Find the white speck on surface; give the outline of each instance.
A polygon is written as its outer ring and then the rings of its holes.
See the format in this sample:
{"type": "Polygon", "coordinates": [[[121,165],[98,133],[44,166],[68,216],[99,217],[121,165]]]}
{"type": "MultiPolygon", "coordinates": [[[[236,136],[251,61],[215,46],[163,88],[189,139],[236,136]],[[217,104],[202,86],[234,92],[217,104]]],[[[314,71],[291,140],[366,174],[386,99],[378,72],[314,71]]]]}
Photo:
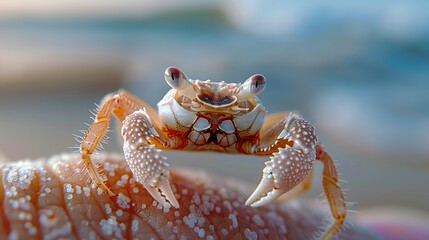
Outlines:
{"type": "Polygon", "coordinates": [[[85,220],[82,220],[80,224],[83,226],[89,226],[89,221],[85,220]]]}
{"type": "Polygon", "coordinates": [[[133,193],[138,193],[139,191],[139,190],[137,187],[133,187],[133,193]]]}
{"type": "Polygon", "coordinates": [[[134,232],[138,231],[139,227],[138,228],[139,223],[138,220],[134,219],[132,222],[132,227],[131,227],[133,232],[134,232]]]}
{"type": "Polygon", "coordinates": [[[164,213],[168,213],[170,211],[171,205],[171,204],[167,202],[167,204],[166,202],[163,206],[163,211],[164,213]]]}
{"type": "Polygon", "coordinates": [[[184,217],[183,220],[183,221],[188,227],[193,228],[194,228],[196,223],[197,223],[197,216],[196,218],[195,214],[191,213],[189,215],[184,217]]]}
{"type": "Polygon", "coordinates": [[[141,208],[142,206],[142,209],[145,209],[147,207],[146,204],[142,204],[141,208]]]}
{"type": "Polygon", "coordinates": [[[114,235],[115,237],[120,238],[122,239],[123,237],[121,231],[120,224],[117,222],[116,217],[112,216],[111,216],[106,220],[107,219],[103,219],[99,222],[103,235],[110,236],[114,235]]]}
{"type": "Polygon", "coordinates": [[[74,196],[70,193],[68,194],[67,195],[67,200],[71,200],[73,197],[74,196]]]}
{"type": "Polygon", "coordinates": [[[257,238],[257,233],[247,228],[245,228],[244,233],[244,234],[246,238],[246,239],[251,240],[256,240],[257,238]]]}
{"type": "Polygon", "coordinates": [[[219,207],[215,207],[215,209],[216,213],[220,213],[221,212],[221,208],[219,207]]]}
{"type": "Polygon", "coordinates": [[[224,228],[223,227],[222,232],[223,236],[227,236],[228,234],[228,230],[224,228]]]}
{"type": "Polygon", "coordinates": [[[191,201],[193,201],[193,203],[197,204],[195,205],[200,205],[201,203],[201,198],[200,197],[196,192],[193,196],[191,201]]]}
{"type": "Polygon", "coordinates": [[[76,194],[78,194],[78,195],[82,193],[82,189],[81,186],[77,185],[75,187],[76,194]]]}
{"type": "Polygon", "coordinates": [[[225,200],[223,203],[223,204],[228,210],[229,211],[231,212],[232,210],[232,206],[230,202],[231,201],[225,200]]]}
{"type": "Polygon", "coordinates": [[[134,219],[132,223],[131,224],[131,229],[133,232],[137,232],[138,229],[139,231],[139,221],[136,220],[138,219],[134,219]]]}
{"type": "Polygon", "coordinates": [[[205,230],[203,229],[199,229],[198,234],[198,236],[199,238],[203,238],[205,235],[205,230]]]}
{"type": "Polygon", "coordinates": [[[51,189],[49,188],[45,188],[45,193],[50,193],[51,191],[51,189]]]}
{"type": "Polygon", "coordinates": [[[64,189],[66,193],[73,193],[74,191],[74,190],[71,184],[69,183],[68,183],[64,185],[64,189]]]}
{"type": "Polygon", "coordinates": [[[10,189],[5,191],[5,195],[8,197],[15,197],[17,195],[17,191],[15,190],[17,190],[15,186],[11,186],[10,189]]]}
{"type": "Polygon", "coordinates": [[[128,174],[125,174],[121,176],[121,179],[116,182],[116,185],[120,187],[124,187],[128,182],[129,176],[128,174]]]}
{"type": "Polygon", "coordinates": [[[204,217],[199,217],[197,218],[198,224],[198,226],[202,227],[204,224],[206,220],[206,218],[204,217]]]}
{"type": "Polygon", "coordinates": [[[176,210],[174,213],[174,215],[175,217],[179,217],[180,216],[180,212],[176,210]]]}
{"type": "Polygon", "coordinates": [[[28,231],[28,233],[32,236],[36,235],[37,233],[37,228],[34,226],[33,226],[31,222],[26,222],[24,225],[24,226],[28,231]]]}
{"type": "Polygon", "coordinates": [[[84,196],[89,197],[90,195],[90,188],[89,187],[85,187],[83,188],[84,196]]]}
{"type": "Polygon", "coordinates": [[[172,221],[168,221],[167,223],[167,227],[171,228],[173,226],[173,222],[172,221]]]}
{"type": "Polygon", "coordinates": [[[103,190],[101,188],[97,188],[97,193],[98,195],[102,195],[103,194],[103,190]]]}
{"type": "Polygon", "coordinates": [[[232,223],[231,227],[233,228],[231,229],[237,229],[238,227],[238,222],[237,218],[235,214],[229,214],[228,218],[230,219],[232,223]]]}
{"type": "Polygon", "coordinates": [[[125,223],[120,223],[119,226],[122,231],[125,231],[126,230],[126,226],[125,223]]]}
{"type": "Polygon", "coordinates": [[[111,214],[112,211],[111,208],[110,204],[106,203],[105,206],[105,210],[106,214],[109,214],[107,215],[111,214]]]}
{"type": "Polygon", "coordinates": [[[123,215],[123,211],[120,209],[116,211],[116,215],[120,217],[121,216],[123,215]]]}
{"type": "Polygon", "coordinates": [[[130,207],[130,200],[131,202],[130,198],[129,198],[121,193],[118,196],[116,201],[120,208],[129,209],[130,207]]]}
{"type": "Polygon", "coordinates": [[[265,225],[264,221],[261,219],[260,215],[254,215],[252,218],[252,220],[256,225],[260,227],[264,227],[265,225]]]}

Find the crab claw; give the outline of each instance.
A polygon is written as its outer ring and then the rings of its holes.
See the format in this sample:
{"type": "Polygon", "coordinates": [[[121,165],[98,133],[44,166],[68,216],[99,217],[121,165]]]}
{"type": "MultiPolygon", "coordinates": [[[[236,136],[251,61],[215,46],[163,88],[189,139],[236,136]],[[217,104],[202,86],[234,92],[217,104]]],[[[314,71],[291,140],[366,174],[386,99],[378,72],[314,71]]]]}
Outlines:
{"type": "Polygon", "coordinates": [[[285,148],[279,148],[279,152],[274,154],[265,164],[266,166],[263,170],[263,176],[258,186],[248,199],[245,204],[252,207],[258,207],[266,204],[276,199],[296,186],[308,175],[312,168],[315,160],[315,149],[306,154],[300,149],[288,146],[285,148]]]}
{"type": "Polygon", "coordinates": [[[167,179],[162,179],[157,185],[153,186],[150,184],[143,183],[143,185],[155,200],[159,202],[160,204],[165,205],[168,203],[175,207],[175,208],[179,208],[179,204],[177,200],[174,195],[169,182],[169,178],[167,179]]]}
{"type": "Polygon", "coordinates": [[[124,151],[126,160],[131,170],[139,183],[141,183],[148,191],[156,201],[163,205],[169,203],[176,208],[179,208],[179,203],[175,197],[170,185],[170,175],[167,168],[169,165],[165,161],[167,158],[159,154],[160,150],[156,149],[154,145],[144,146],[146,145],[140,145],[134,149],[127,144],[124,144],[124,151]]]}
{"type": "Polygon", "coordinates": [[[252,194],[247,200],[245,204],[248,206],[255,207],[259,207],[274,200],[279,197],[286,192],[286,190],[278,189],[277,189],[274,182],[274,177],[273,175],[267,167],[266,166],[263,170],[263,175],[261,180],[258,186],[252,194]]]}
{"type": "Polygon", "coordinates": [[[179,205],[170,186],[170,176],[167,166],[168,168],[167,158],[161,155],[161,150],[157,149],[154,144],[149,144],[152,139],[156,139],[159,135],[154,128],[149,116],[144,109],[135,112],[131,115],[127,116],[123,123],[122,132],[121,132],[124,140],[123,149],[126,161],[130,169],[137,180],[140,183],[145,187],[155,200],[162,204],[170,203],[172,205],[177,209],[179,205]]]}

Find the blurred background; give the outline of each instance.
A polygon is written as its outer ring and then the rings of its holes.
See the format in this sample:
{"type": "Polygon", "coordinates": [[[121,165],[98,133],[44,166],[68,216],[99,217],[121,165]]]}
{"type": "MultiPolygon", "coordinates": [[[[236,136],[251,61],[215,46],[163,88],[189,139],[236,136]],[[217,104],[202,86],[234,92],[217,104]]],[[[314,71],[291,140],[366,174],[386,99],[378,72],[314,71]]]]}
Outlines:
{"type": "MultiPolygon", "coordinates": [[[[349,182],[342,185],[350,190],[347,195],[349,201],[358,202],[354,209],[361,210],[377,207],[405,208],[424,214],[429,212],[429,16],[429,2],[416,0],[406,1],[315,1],[233,0],[139,1],[135,0],[113,1],[75,1],[32,0],[28,1],[1,1],[0,6],[0,151],[6,159],[13,160],[48,156],[66,151],[77,144],[71,135],[87,128],[84,123],[91,123],[89,109],[93,109],[105,94],[123,87],[154,106],[169,89],[163,78],[165,67],[178,66],[193,79],[233,82],[241,82],[254,73],[263,73],[269,83],[260,98],[270,113],[298,109],[318,130],[320,140],[338,161],[342,178],[349,182]]],[[[261,158],[200,153],[171,153],[166,153],[173,166],[190,166],[225,176],[238,178],[254,186],[258,183],[266,160],[261,158]]],[[[317,198],[322,191],[320,181],[321,165],[317,165],[317,172],[312,190],[303,197],[317,198]]],[[[121,147],[117,142],[116,133],[109,133],[113,140],[104,148],[108,151],[121,152],[121,147]]]]}

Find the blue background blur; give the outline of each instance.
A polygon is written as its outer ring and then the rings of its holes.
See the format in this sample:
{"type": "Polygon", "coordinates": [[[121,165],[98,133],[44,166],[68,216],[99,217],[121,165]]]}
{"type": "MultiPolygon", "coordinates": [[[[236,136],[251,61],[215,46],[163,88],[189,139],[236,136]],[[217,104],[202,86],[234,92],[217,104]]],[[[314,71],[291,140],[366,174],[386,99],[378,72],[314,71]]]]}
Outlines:
{"type": "MultiPolygon", "coordinates": [[[[340,163],[340,172],[349,183],[342,185],[350,190],[348,200],[358,202],[357,209],[372,207],[402,207],[429,212],[429,77],[429,1],[357,1],[346,3],[339,1],[304,1],[296,2],[251,0],[209,1],[189,0],[180,2],[170,1],[73,1],[32,0],[28,1],[8,1],[0,3],[0,151],[10,160],[47,156],[64,151],[75,145],[72,134],[86,128],[83,122],[90,122],[88,109],[93,109],[104,95],[119,88],[125,88],[154,106],[168,89],[163,79],[163,72],[167,66],[178,66],[194,79],[210,79],[214,81],[241,82],[254,73],[263,73],[269,83],[260,98],[270,112],[298,110],[317,127],[321,141],[340,163]]],[[[191,166],[226,176],[234,176],[255,185],[259,180],[265,159],[232,156],[211,154],[168,153],[172,166],[191,166]]],[[[305,197],[314,197],[321,193],[319,165],[314,186],[305,197]]],[[[112,140],[106,150],[119,152],[122,148],[112,140]]]]}

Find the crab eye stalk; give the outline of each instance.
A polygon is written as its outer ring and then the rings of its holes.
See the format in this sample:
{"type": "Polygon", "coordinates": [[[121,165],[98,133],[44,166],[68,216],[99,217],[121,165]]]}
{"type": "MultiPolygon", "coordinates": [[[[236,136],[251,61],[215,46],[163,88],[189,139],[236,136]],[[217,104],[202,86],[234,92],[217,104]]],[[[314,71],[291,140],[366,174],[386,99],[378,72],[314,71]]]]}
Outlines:
{"type": "Polygon", "coordinates": [[[172,67],[170,67],[165,70],[165,72],[164,77],[168,85],[174,89],[179,90],[183,90],[187,88],[190,84],[190,82],[188,78],[185,73],[184,73],[180,70],[178,68],[172,67]]]}
{"type": "Polygon", "coordinates": [[[196,94],[193,87],[192,86],[191,80],[187,77],[185,73],[175,67],[170,67],[165,70],[165,72],[164,77],[168,85],[174,89],[181,94],[193,100],[196,96],[196,94]]]}
{"type": "Polygon", "coordinates": [[[237,97],[238,101],[245,101],[259,94],[264,90],[266,83],[265,77],[263,75],[259,74],[255,74],[247,79],[238,89],[237,93],[237,97]]]}

